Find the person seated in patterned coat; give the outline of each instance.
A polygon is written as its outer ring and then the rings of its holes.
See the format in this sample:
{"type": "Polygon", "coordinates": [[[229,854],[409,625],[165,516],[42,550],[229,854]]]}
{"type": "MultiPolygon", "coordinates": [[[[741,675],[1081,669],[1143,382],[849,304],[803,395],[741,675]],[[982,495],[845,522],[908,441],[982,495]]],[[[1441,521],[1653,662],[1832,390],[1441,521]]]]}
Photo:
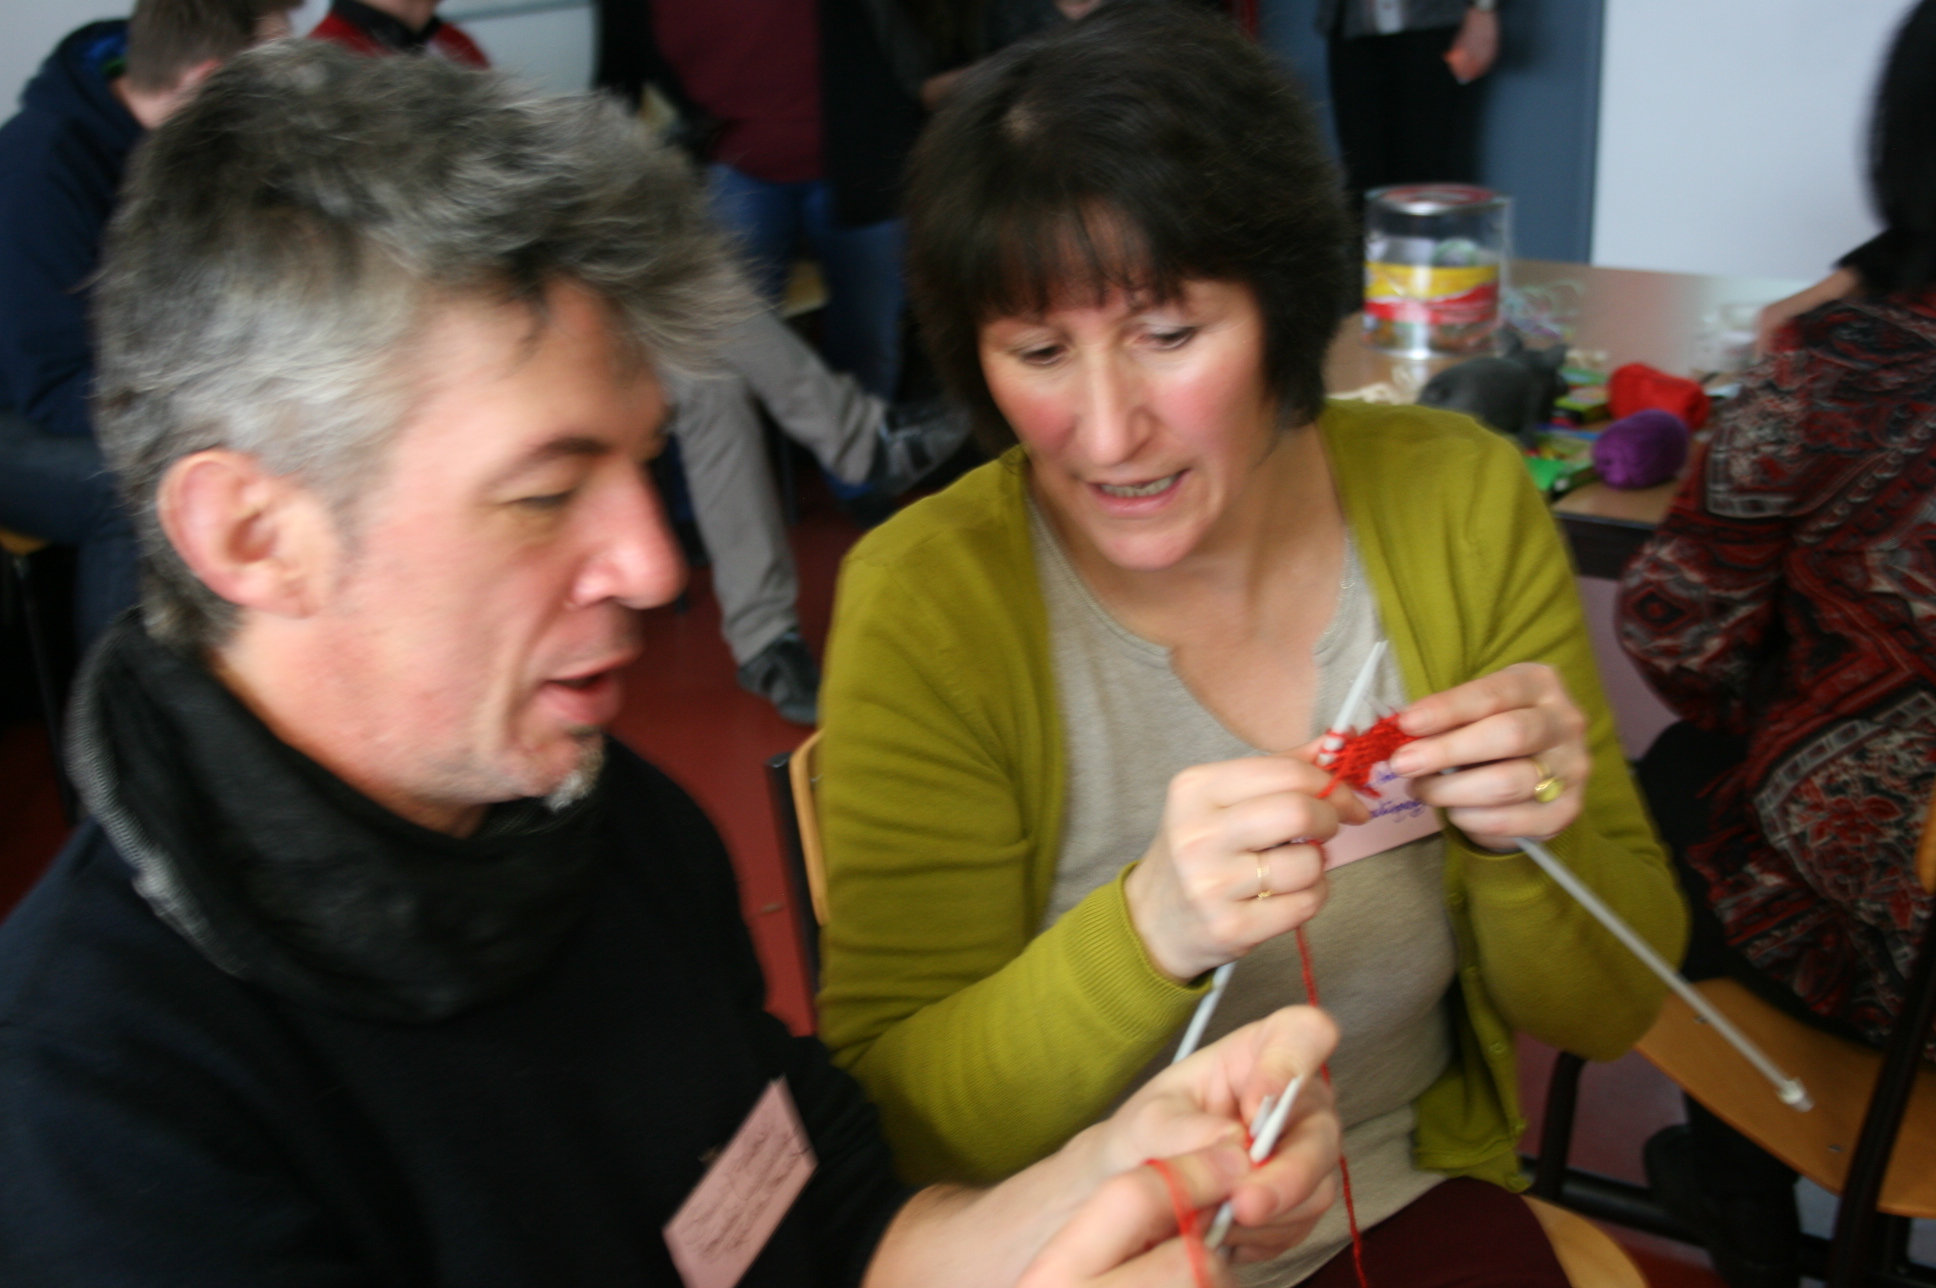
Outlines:
{"type": "MultiPolygon", "coordinates": [[[[1657,691],[1688,722],[1666,731],[1642,763],[1641,778],[1696,909],[1689,976],[1732,975],[1782,1009],[1845,1036],[1879,1045],[1890,1035],[1932,904],[1915,877],[1915,854],[1936,775],[1936,207],[1936,0],[1922,0],[1899,31],[1882,79],[1873,123],[1871,187],[1888,230],[1843,261],[1851,288],[1784,322],[1772,336],[1773,355],[1748,373],[1656,535],[1623,578],[1622,642],[1657,691]]],[[[1649,1142],[1647,1164],[1657,1197],[1708,1234],[1717,1267],[1734,1288],[1794,1286],[1799,1235],[1792,1172],[1690,1101],[1690,1122],[1649,1142]]]]}

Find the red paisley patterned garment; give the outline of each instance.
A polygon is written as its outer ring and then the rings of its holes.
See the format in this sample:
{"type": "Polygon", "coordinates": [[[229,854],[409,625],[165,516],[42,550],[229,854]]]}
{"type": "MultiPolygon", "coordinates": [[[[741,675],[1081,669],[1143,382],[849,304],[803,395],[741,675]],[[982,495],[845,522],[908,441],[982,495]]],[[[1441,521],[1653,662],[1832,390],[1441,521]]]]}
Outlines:
{"type": "Polygon", "coordinates": [[[1728,941],[1815,1011],[1881,1040],[1891,1028],[1931,903],[1915,878],[1914,854],[1936,776],[1936,292],[1919,298],[1890,297],[1827,305],[1791,323],[1790,349],[1749,372],[1656,535],[1623,577],[1622,642],[1664,699],[1697,726],[1748,735],[1748,759],[1715,785],[1713,833],[1687,857],[1709,880],[1728,941]]]}

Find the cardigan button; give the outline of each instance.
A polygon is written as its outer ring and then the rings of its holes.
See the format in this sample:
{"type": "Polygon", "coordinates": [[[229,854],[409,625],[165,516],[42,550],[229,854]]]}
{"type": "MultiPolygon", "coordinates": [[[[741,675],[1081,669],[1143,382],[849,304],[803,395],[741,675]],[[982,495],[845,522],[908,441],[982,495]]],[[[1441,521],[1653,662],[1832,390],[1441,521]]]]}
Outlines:
{"type": "Polygon", "coordinates": [[[1497,1040],[1489,1044],[1488,1050],[1495,1055],[1503,1055],[1507,1050],[1507,1042],[1497,1040]]]}

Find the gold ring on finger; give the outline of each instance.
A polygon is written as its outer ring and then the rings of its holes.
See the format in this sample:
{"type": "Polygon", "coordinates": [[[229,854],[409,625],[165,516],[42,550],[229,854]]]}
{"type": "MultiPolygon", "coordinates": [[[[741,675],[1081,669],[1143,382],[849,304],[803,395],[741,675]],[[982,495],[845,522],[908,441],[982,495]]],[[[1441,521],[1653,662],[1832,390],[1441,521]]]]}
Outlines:
{"type": "Polygon", "coordinates": [[[1261,852],[1254,855],[1257,867],[1258,890],[1254,898],[1258,901],[1262,901],[1272,897],[1276,892],[1270,888],[1268,881],[1268,873],[1265,858],[1261,852]]]}
{"type": "Polygon", "coordinates": [[[1533,788],[1533,799],[1540,804],[1548,804],[1557,800],[1565,791],[1566,785],[1563,779],[1553,773],[1541,756],[1535,754],[1531,759],[1541,776],[1533,788]]]}

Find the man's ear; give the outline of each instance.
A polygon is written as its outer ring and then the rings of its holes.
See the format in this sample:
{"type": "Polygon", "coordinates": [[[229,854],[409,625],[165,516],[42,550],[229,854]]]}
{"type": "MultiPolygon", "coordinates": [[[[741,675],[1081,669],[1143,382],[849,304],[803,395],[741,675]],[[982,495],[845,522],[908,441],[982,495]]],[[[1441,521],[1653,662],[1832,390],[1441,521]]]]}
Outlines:
{"type": "Polygon", "coordinates": [[[170,93],[177,102],[184,102],[195,93],[209,76],[221,66],[221,59],[209,58],[192,65],[181,73],[170,93]]]}
{"type": "Polygon", "coordinates": [[[306,617],[319,610],[334,575],[337,546],[334,521],[320,499],[293,479],[272,474],[252,455],[223,448],[195,453],[176,462],[163,477],[156,499],[159,520],[170,543],[192,572],[216,595],[239,606],[282,617],[306,617]]]}

